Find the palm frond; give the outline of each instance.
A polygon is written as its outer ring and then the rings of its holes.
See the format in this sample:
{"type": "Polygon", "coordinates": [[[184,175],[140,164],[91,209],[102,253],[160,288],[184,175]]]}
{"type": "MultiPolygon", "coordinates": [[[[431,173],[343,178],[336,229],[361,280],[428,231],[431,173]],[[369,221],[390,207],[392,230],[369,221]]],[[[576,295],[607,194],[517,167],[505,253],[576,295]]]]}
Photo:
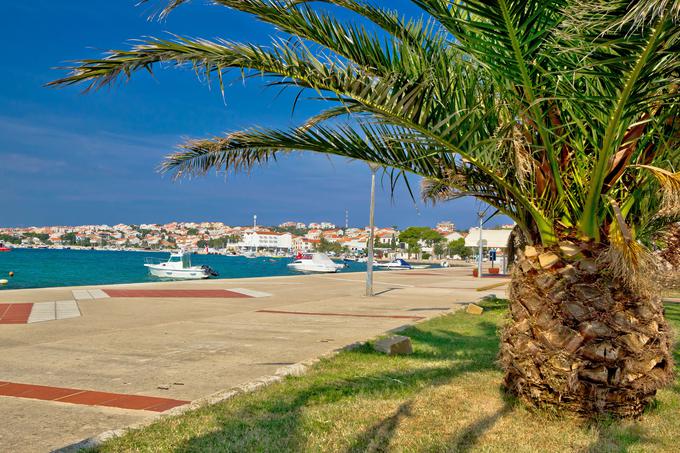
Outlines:
{"type": "MultiPolygon", "coordinates": [[[[309,151],[374,162],[386,169],[392,187],[411,173],[424,177],[423,196],[440,201],[466,195],[478,197],[515,219],[530,243],[554,244],[559,236],[600,241],[621,260],[634,264],[638,245],[650,245],[655,231],[677,218],[680,202],[677,170],[680,165],[680,0],[591,1],[563,0],[412,0],[425,15],[411,19],[399,12],[364,0],[211,0],[212,4],[245,12],[285,33],[266,45],[178,37],[143,39],[127,50],[113,50],[102,58],[77,61],[67,76],[50,84],[54,86],[81,84],[90,90],[131,78],[134,72],[160,67],[189,67],[205,80],[216,78],[224,91],[223,75],[233,69],[245,78],[261,76],[269,86],[299,90],[292,109],[303,95],[326,106],[294,130],[252,129],[187,143],[163,163],[163,170],[178,176],[199,175],[211,170],[247,171],[293,151],[309,151]],[[332,4],[364,19],[363,24],[335,16],[320,4],[332,4]],[[622,233],[626,247],[617,247],[622,233]]],[[[188,0],[160,0],[162,17],[188,0]]]]}

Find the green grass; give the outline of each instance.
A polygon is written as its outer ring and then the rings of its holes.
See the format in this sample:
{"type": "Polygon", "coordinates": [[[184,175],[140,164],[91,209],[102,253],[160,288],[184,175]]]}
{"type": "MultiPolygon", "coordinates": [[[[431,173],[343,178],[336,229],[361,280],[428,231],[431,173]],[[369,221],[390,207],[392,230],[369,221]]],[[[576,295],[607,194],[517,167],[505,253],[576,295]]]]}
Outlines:
{"type": "MultiPolygon", "coordinates": [[[[500,391],[501,373],[495,362],[498,349],[497,330],[504,320],[505,310],[502,300],[483,303],[486,310],[481,317],[460,312],[424,322],[403,332],[412,338],[415,353],[407,357],[389,357],[373,352],[369,346],[343,353],[317,364],[304,376],[287,378],[281,383],[176,417],[168,418],[105,443],[98,451],[176,451],[180,452],[245,451],[269,452],[292,451],[326,452],[378,451],[504,451],[523,452],[546,451],[624,452],[633,451],[676,451],[680,430],[680,383],[660,392],[656,403],[639,422],[605,420],[595,423],[543,412],[533,412],[503,397],[500,391]]],[[[680,304],[667,306],[667,316],[677,330],[680,326],[680,304]]],[[[676,349],[676,361],[680,362],[680,352],[676,349]]]]}

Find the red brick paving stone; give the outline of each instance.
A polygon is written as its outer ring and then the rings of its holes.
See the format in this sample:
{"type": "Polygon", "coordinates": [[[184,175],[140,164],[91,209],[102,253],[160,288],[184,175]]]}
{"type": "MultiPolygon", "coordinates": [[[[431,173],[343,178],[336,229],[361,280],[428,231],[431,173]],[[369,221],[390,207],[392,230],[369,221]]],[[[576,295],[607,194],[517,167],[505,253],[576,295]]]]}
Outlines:
{"type": "Polygon", "coordinates": [[[27,323],[29,317],[32,309],[33,305],[32,303],[19,303],[17,304],[9,304],[9,306],[0,319],[0,324],[23,324],[27,323]]]}
{"type": "Polygon", "coordinates": [[[38,399],[43,400],[49,400],[51,401],[78,393],[82,391],[76,389],[62,388],[43,386],[30,386],[32,388],[18,396],[22,398],[38,399]]]}
{"type": "Polygon", "coordinates": [[[144,410],[160,412],[191,402],[165,398],[92,391],[55,387],[16,383],[0,381],[0,396],[4,396],[34,399],[95,406],[102,406],[138,410],[144,410]]]}
{"type": "Polygon", "coordinates": [[[403,319],[417,319],[415,320],[426,319],[421,316],[393,315],[379,315],[361,314],[339,313],[304,312],[291,311],[269,310],[257,310],[258,313],[286,314],[299,315],[328,316],[350,317],[373,318],[380,318],[403,319]]]}
{"type": "Polygon", "coordinates": [[[27,398],[36,399],[51,400],[64,395],[64,390],[72,390],[66,394],[74,393],[76,390],[53,387],[40,386],[29,384],[13,383],[9,382],[4,385],[0,386],[0,396],[6,396],[27,398]]]}
{"type": "Polygon", "coordinates": [[[103,289],[104,292],[111,297],[126,298],[250,298],[251,296],[236,292],[224,290],[142,290],[132,289],[128,290],[122,289],[103,289]]]}
{"type": "Polygon", "coordinates": [[[164,412],[170,409],[187,404],[187,402],[183,401],[172,400],[168,400],[167,402],[157,404],[153,406],[144,409],[148,411],[160,412],[164,412]]]}
{"type": "Polygon", "coordinates": [[[4,383],[0,383],[0,396],[7,396],[45,400],[52,400],[79,392],[79,390],[64,388],[14,383],[4,383]]]}
{"type": "Polygon", "coordinates": [[[100,406],[121,397],[123,395],[108,392],[88,391],[80,391],[80,392],[72,395],[57,399],[57,401],[75,404],[100,406]]]}
{"type": "Polygon", "coordinates": [[[30,385],[21,384],[13,383],[8,383],[0,388],[0,396],[19,396],[23,393],[27,392],[31,389],[30,385]]]}
{"type": "Polygon", "coordinates": [[[134,395],[119,395],[116,399],[106,402],[100,405],[111,407],[136,410],[146,410],[152,407],[157,406],[162,403],[167,403],[168,399],[163,398],[134,395]]]}

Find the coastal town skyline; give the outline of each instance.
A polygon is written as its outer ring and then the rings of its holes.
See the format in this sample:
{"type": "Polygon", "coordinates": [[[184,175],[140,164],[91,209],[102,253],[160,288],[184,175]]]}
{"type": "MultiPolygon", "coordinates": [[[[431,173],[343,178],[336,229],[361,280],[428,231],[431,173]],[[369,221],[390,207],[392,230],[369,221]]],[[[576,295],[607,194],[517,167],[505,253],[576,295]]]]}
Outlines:
{"type": "MultiPolygon", "coordinates": [[[[222,222],[174,222],[163,224],[134,224],[62,225],[19,227],[0,227],[0,240],[18,247],[62,247],[66,246],[118,248],[201,249],[225,249],[230,245],[235,248],[258,246],[251,235],[272,236],[263,240],[277,242],[276,248],[312,250],[323,240],[342,245],[354,250],[364,249],[369,236],[370,226],[337,225],[329,221],[311,222],[288,221],[275,225],[229,225],[222,222]],[[286,246],[279,246],[280,239],[284,240],[286,246]],[[276,236],[289,235],[283,239],[276,236]]],[[[385,226],[375,225],[374,232],[377,242],[393,246],[402,231],[415,226],[385,226]]],[[[440,221],[436,225],[423,227],[435,231],[448,241],[467,236],[465,229],[460,229],[452,221],[440,221]]],[[[511,229],[514,224],[497,224],[489,228],[511,229]]]]}

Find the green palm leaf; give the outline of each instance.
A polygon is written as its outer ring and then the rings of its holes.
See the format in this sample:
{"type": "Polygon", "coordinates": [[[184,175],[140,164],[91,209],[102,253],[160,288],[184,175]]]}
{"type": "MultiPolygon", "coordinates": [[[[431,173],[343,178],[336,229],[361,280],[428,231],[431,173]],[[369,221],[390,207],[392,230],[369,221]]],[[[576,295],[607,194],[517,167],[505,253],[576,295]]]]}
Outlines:
{"type": "MultiPolygon", "coordinates": [[[[214,4],[249,13],[295,38],[274,41],[268,46],[182,37],[145,39],[127,50],[112,51],[104,58],[78,61],[70,74],[51,85],[84,84],[89,90],[129,78],[140,69],[151,71],[158,64],[188,67],[203,76],[216,78],[222,90],[224,72],[237,69],[245,78],[263,74],[272,86],[296,89],[331,105],[292,131],[251,130],[191,143],[164,163],[164,169],[185,175],[216,168],[244,171],[294,149],[333,154],[374,162],[394,169],[397,179],[407,171],[436,181],[445,194],[447,185],[459,193],[471,193],[498,207],[520,223],[530,241],[555,242],[558,231],[571,230],[571,235],[601,240],[614,219],[608,200],[613,199],[626,209],[626,223],[649,222],[649,212],[662,204],[658,181],[631,170],[633,165],[652,165],[674,171],[677,165],[678,59],[680,38],[677,2],[592,2],[586,6],[566,0],[536,1],[501,0],[481,1],[413,0],[430,18],[407,19],[395,12],[358,0],[323,0],[364,17],[387,33],[381,36],[362,26],[342,22],[315,7],[314,1],[250,0],[214,0],[214,4]],[[324,126],[343,115],[351,119],[346,125],[324,126]],[[401,149],[392,143],[402,140],[401,149]]],[[[167,14],[185,1],[166,2],[161,14],[167,14]]]]}

